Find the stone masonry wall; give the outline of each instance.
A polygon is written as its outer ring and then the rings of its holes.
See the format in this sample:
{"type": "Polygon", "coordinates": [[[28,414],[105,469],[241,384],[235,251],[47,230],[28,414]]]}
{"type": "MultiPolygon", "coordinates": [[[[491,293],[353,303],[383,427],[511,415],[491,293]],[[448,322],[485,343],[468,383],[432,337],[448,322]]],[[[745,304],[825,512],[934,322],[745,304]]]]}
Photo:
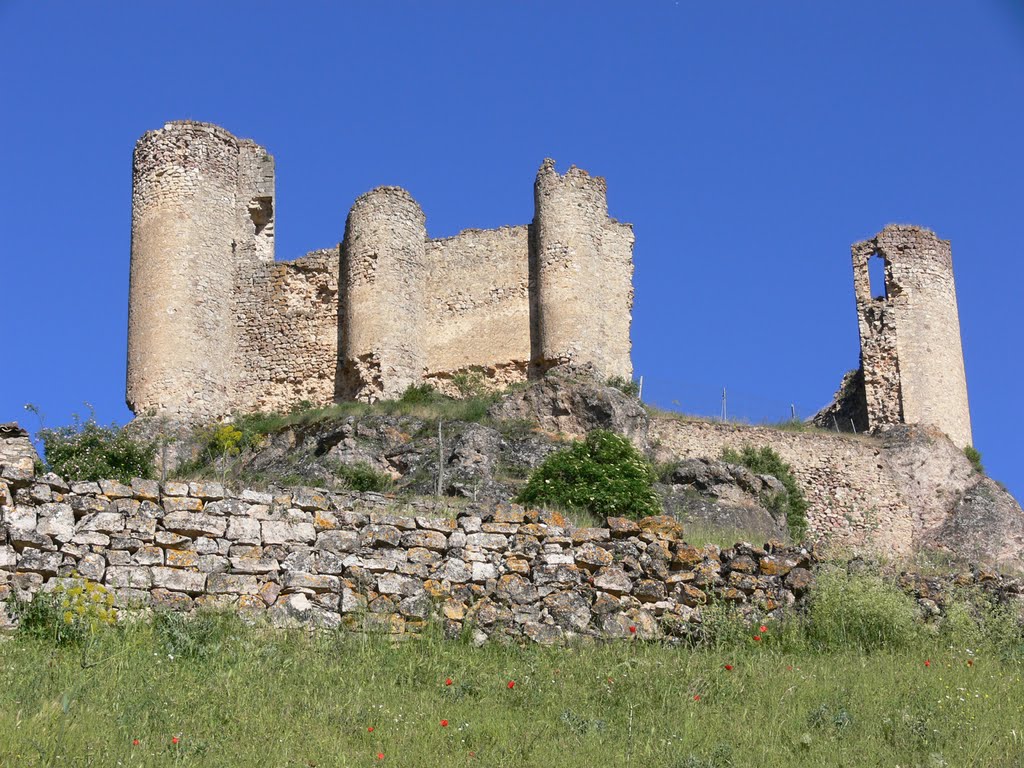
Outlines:
{"type": "Polygon", "coordinates": [[[616,517],[600,528],[572,528],[561,516],[511,506],[462,508],[454,519],[439,501],[399,503],[377,494],[332,494],[316,489],[230,492],[219,484],[144,481],[65,484],[50,474],[42,478],[0,482],[0,604],[14,597],[25,599],[74,573],[107,586],[122,609],[137,606],[187,611],[201,607],[233,608],[250,615],[265,615],[277,625],[309,624],[402,633],[420,631],[430,619],[441,621],[450,636],[470,626],[476,638],[527,638],[547,644],[577,636],[650,638],[690,633],[711,594],[765,616],[792,602],[811,585],[806,551],[744,546],[722,551],[712,545],[700,550],[685,544],[673,519],[656,517],[637,523],[616,517]]]}
{"type": "Polygon", "coordinates": [[[889,225],[873,239],[852,246],[855,288],[861,341],[861,353],[869,420],[872,427],[903,423],[936,425],[961,448],[972,443],[971,426],[950,245],[925,228],[903,225],[889,225]],[[885,298],[873,298],[869,275],[869,260],[876,255],[885,260],[885,298]]]}
{"type": "Polygon", "coordinates": [[[808,516],[810,537],[837,549],[882,552],[897,555],[907,554],[924,531],[924,522],[917,518],[921,505],[911,505],[904,495],[906,480],[891,466],[885,443],[879,438],[823,432],[794,432],[769,428],[660,417],[651,422],[651,439],[658,445],[657,452],[661,461],[673,458],[720,458],[723,448],[739,449],[745,445],[771,447],[789,464],[810,505],[808,516]]]}
{"type": "Polygon", "coordinates": [[[299,259],[287,262],[260,262],[253,264],[239,287],[235,320],[238,327],[239,348],[236,354],[239,377],[236,406],[241,412],[286,410],[296,403],[306,401],[319,407],[331,404],[335,399],[338,352],[338,311],[339,249],[331,248],[314,251],[299,259]]]}
{"type": "Polygon", "coordinates": [[[339,252],[318,251],[291,263],[274,262],[275,215],[274,160],[263,147],[208,123],[177,121],[144,135],[137,143],[133,169],[132,249],[126,401],[137,415],[152,414],[178,422],[207,421],[254,409],[285,410],[305,400],[317,405],[348,399],[373,400],[398,398],[408,386],[426,381],[453,395],[455,374],[475,374],[494,389],[525,380],[560,362],[592,363],[602,377],[631,376],[632,228],[608,218],[605,181],[573,166],[563,177],[547,159],[537,175],[534,224],[463,232],[451,238],[428,240],[423,210],[405,189],[382,186],[359,197],[350,210],[339,252]]]}
{"type": "Polygon", "coordinates": [[[427,272],[425,281],[427,362],[426,379],[447,392],[452,374],[471,370],[480,374],[488,384],[499,389],[526,379],[531,357],[529,247],[528,227],[524,225],[490,230],[467,230],[453,237],[428,241],[426,247],[427,272]]]}

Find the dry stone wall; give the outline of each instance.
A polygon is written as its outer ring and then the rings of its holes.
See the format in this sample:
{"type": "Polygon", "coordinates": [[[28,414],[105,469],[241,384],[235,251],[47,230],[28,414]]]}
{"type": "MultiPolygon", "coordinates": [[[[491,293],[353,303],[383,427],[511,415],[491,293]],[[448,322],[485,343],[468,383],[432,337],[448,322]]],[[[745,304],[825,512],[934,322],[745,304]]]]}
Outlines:
{"type": "Polygon", "coordinates": [[[129,486],[113,481],[66,484],[53,475],[0,483],[0,601],[25,600],[74,573],[107,586],[120,608],[146,607],[186,611],[204,607],[235,609],[283,625],[308,624],[403,634],[422,630],[430,620],[441,622],[449,636],[471,630],[477,639],[527,639],[549,644],[577,637],[685,636],[700,621],[701,607],[714,595],[764,617],[793,602],[812,585],[807,551],[776,546],[697,549],[686,544],[676,521],[661,516],[637,522],[612,517],[603,528],[573,528],[559,515],[509,506],[466,506],[453,516],[442,502],[398,502],[377,494],[337,494],[315,489],[232,492],[218,484],[134,480],[129,486]]]}

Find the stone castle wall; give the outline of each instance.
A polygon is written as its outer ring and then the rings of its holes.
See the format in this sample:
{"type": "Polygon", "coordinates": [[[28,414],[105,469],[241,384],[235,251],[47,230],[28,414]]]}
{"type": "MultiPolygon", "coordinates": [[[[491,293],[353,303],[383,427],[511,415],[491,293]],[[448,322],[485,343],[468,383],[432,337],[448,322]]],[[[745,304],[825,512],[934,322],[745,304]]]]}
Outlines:
{"type": "Polygon", "coordinates": [[[535,224],[491,230],[467,230],[451,238],[429,240],[423,211],[405,189],[382,186],[358,198],[349,213],[342,245],[290,262],[274,262],[274,165],[267,151],[216,126],[188,121],[171,123],[142,137],[135,151],[127,402],[134,412],[205,421],[252,409],[284,410],[305,400],[319,406],[343,399],[394,399],[410,385],[428,382],[455,394],[454,376],[465,373],[495,389],[522,380],[562,361],[591,362],[603,376],[631,375],[629,330],[632,304],[632,229],[608,218],[604,180],[574,167],[561,176],[547,159],[538,174],[535,224]]]}
{"type": "Polygon", "coordinates": [[[561,516],[513,507],[466,507],[453,516],[441,502],[398,503],[377,494],[333,494],[310,488],[232,493],[218,484],[143,481],[65,484],[53,475],[11,484],[0,480],[0,619],[4,619],[3,603],[14,597],[26,600],[73,573],[107,586],[121,608],[147,607],[186,611],[202,607],[226,608],[266,616],[277,625],[309,624],[402,633],[421,631],[429,620],[441,622],[450,636],[469,628],[480,641],[489,636],[552,643],[576,637],[657,637],[688,634],[711,596],[740,604],[764,617],[793,602],[811,586],[808,553],[798,549],[743,547],[723,551],[711,545],[700,550],[686,544],[675,521],[658,517],[637,523],[614,517],[602,528],[573,528],[561,516]]]}
{"type": "Polygon", "coordinates": [[[720,458],[724,448],[739,449],[746,445],[757,447],[770,446],[789,464],[810,505],[807,513],[810,539],[828,541],[830,546],[865,551],[884,552],[895,555],[910,553],[915,539],[915,524],[912,511],[904,497],[900,480],[887,465],[883,441],[877,438],[830,433],[822,431],[802,432],[692,420],[663,418],[652,421],[651,436],[663,458],[720,458]]]}
{"type": "Polygon", "coordinates": [[[474,370],[494,387],[502,387],[526,379],[532,357],[531,330],[529,250],[529,227],[520,226],[486,230],[467,230],[453,237],[428,241],[426,253],[427,270],[425,293],[430,298],[426,306],[427,341],[427,379],[446,392],[453,373],[474,370]]]}
{"type": "Polygon", "coordinates": [[[889,225],[873,239],[852,246],[855,290],[861,341],[861,353],[869,426],[873,427],[899,423],[929,424],[940,428],[960,447],[973,444],[950,245],[928,230],[913,226],[889,225]],[[884,298],[873,298],[868,263],[877,255],[885,263],[884,298]]]}
{"type": "Polygon", "coordinates": [[[235,355],[239,376],[235,403],[238,411],[274,411],[305,401],[317,406],[327,406],[335,400],[338,351],[339,254],[337,247],[312,252],[299,259],[285,262],[263,261],[252,264],[237,296],[235,314],[239,345],[235,355]]]}

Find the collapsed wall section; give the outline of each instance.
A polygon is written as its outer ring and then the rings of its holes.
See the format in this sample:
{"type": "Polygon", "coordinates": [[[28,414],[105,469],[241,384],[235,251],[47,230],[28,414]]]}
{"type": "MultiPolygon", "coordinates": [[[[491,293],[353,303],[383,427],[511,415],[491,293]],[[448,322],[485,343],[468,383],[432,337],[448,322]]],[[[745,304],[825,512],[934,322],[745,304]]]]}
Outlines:
{"type": "Polygon", "coordinates": [[[889,225],[873,239],[853,245],[854,276],[869,422],[873,426],[902,423],[934,425],[946,433],[960,448],[973,443],[950,244],[927,229],[906,225],[889,225]],[[884,260],[884,297],[872,297],[868,261],[877,256],[884,260]]]}
{"type": "Polygon", "coordinates": [[[658,446],[659,459],[692,458],[720,459],[725,448],[737,450],[747,445],[756,447],[769,446],[789,465],[809,504],[807,515],[809,536],[841,551],[868,551],[899,555],[909,554],[918,537],[924,534],[924,525],[919,518],[923,508],[909,503],[901,489],[906,483],[890,469],[883,442],[873,437],[809,432],[805,433],[674,418],[652,419],[651,438],[658,446]]]}
{"type": "Polygon", "coordinates": [[[357,198],[348,216],[341,254],[342,310],[339,398],[372,402],[383,399],[398,399],[408,386],[422,383],[427,366],[425,332],[426,229],[424,212],[407,191],[398,187],[379,187],[357,198]]]}
{"type": "Polygon", "coordinates": [[[529,234],[527,225],[486,230],[467,230],[453,237],[428,241],[426,245],[425,307],[426,379],[444,392],[459,394],[452,384],[452,376],[468,372],[486,386],[501,388],[526,379],[531,357],[530,316],[529,234]]]}
{"type": "Polygon", "coordinates": [[[632,229],[607,217],[606,181],[574,166],[563,175],[558,174],[553,160],[546,159],[539,170],[535,184],[535,217],[533,227],[538,342],[534,360],[540,369],[563,363],[593,363],[600,376],[632,378],[629,334],[633,296],[632,281],[632,229]]]}
{"type": "Polygon", "coordinates": [[[252,264],[237,292],[236,319],[239,344],[237,353],[239,374],[235,411],[283,411],[304,402],[317,407],[329,406],[335,399],[338,352],[338,292],[340,259],[339,248],[316,250],[299,259],[287,262],[259,262],[252,264]]]}

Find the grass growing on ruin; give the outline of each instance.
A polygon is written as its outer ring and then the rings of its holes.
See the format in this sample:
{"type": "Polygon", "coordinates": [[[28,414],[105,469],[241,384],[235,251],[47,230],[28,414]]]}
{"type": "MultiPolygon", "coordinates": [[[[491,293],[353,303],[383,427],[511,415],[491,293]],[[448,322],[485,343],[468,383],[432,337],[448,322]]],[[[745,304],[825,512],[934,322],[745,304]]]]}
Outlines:
{"type": "MultiPolygon", "coordinates": [[[[906,625],[880,636],[880,648],[866,650],[872,624],[850,633],[836,608],[819,639],[795,627],[742,628],[720,613],[708,643],[698,650],[633,641],[581,648],[504,647],[495,643],[478,649],[433,635],[400,644],[359,634],[267,631],[245,627],[231,617],[210,614],[188,623],[172,615],[101,632],[85,647],[61,647],[27,636],[0,643],[0,765],[193,766],[515,766],[666,766],[670,768],[725,768],[729,766],[1011,766],[1024,759],[1024,668],[1010,645],[976,634],[970,617],[959,615],[959,627],[933,635],[906,625]]],[[[873,615],[882,621],[905,606],[884,603],[873,615]]],[[[873,595],[862,592],[845,595],[857,605],[873,595]]]]}

